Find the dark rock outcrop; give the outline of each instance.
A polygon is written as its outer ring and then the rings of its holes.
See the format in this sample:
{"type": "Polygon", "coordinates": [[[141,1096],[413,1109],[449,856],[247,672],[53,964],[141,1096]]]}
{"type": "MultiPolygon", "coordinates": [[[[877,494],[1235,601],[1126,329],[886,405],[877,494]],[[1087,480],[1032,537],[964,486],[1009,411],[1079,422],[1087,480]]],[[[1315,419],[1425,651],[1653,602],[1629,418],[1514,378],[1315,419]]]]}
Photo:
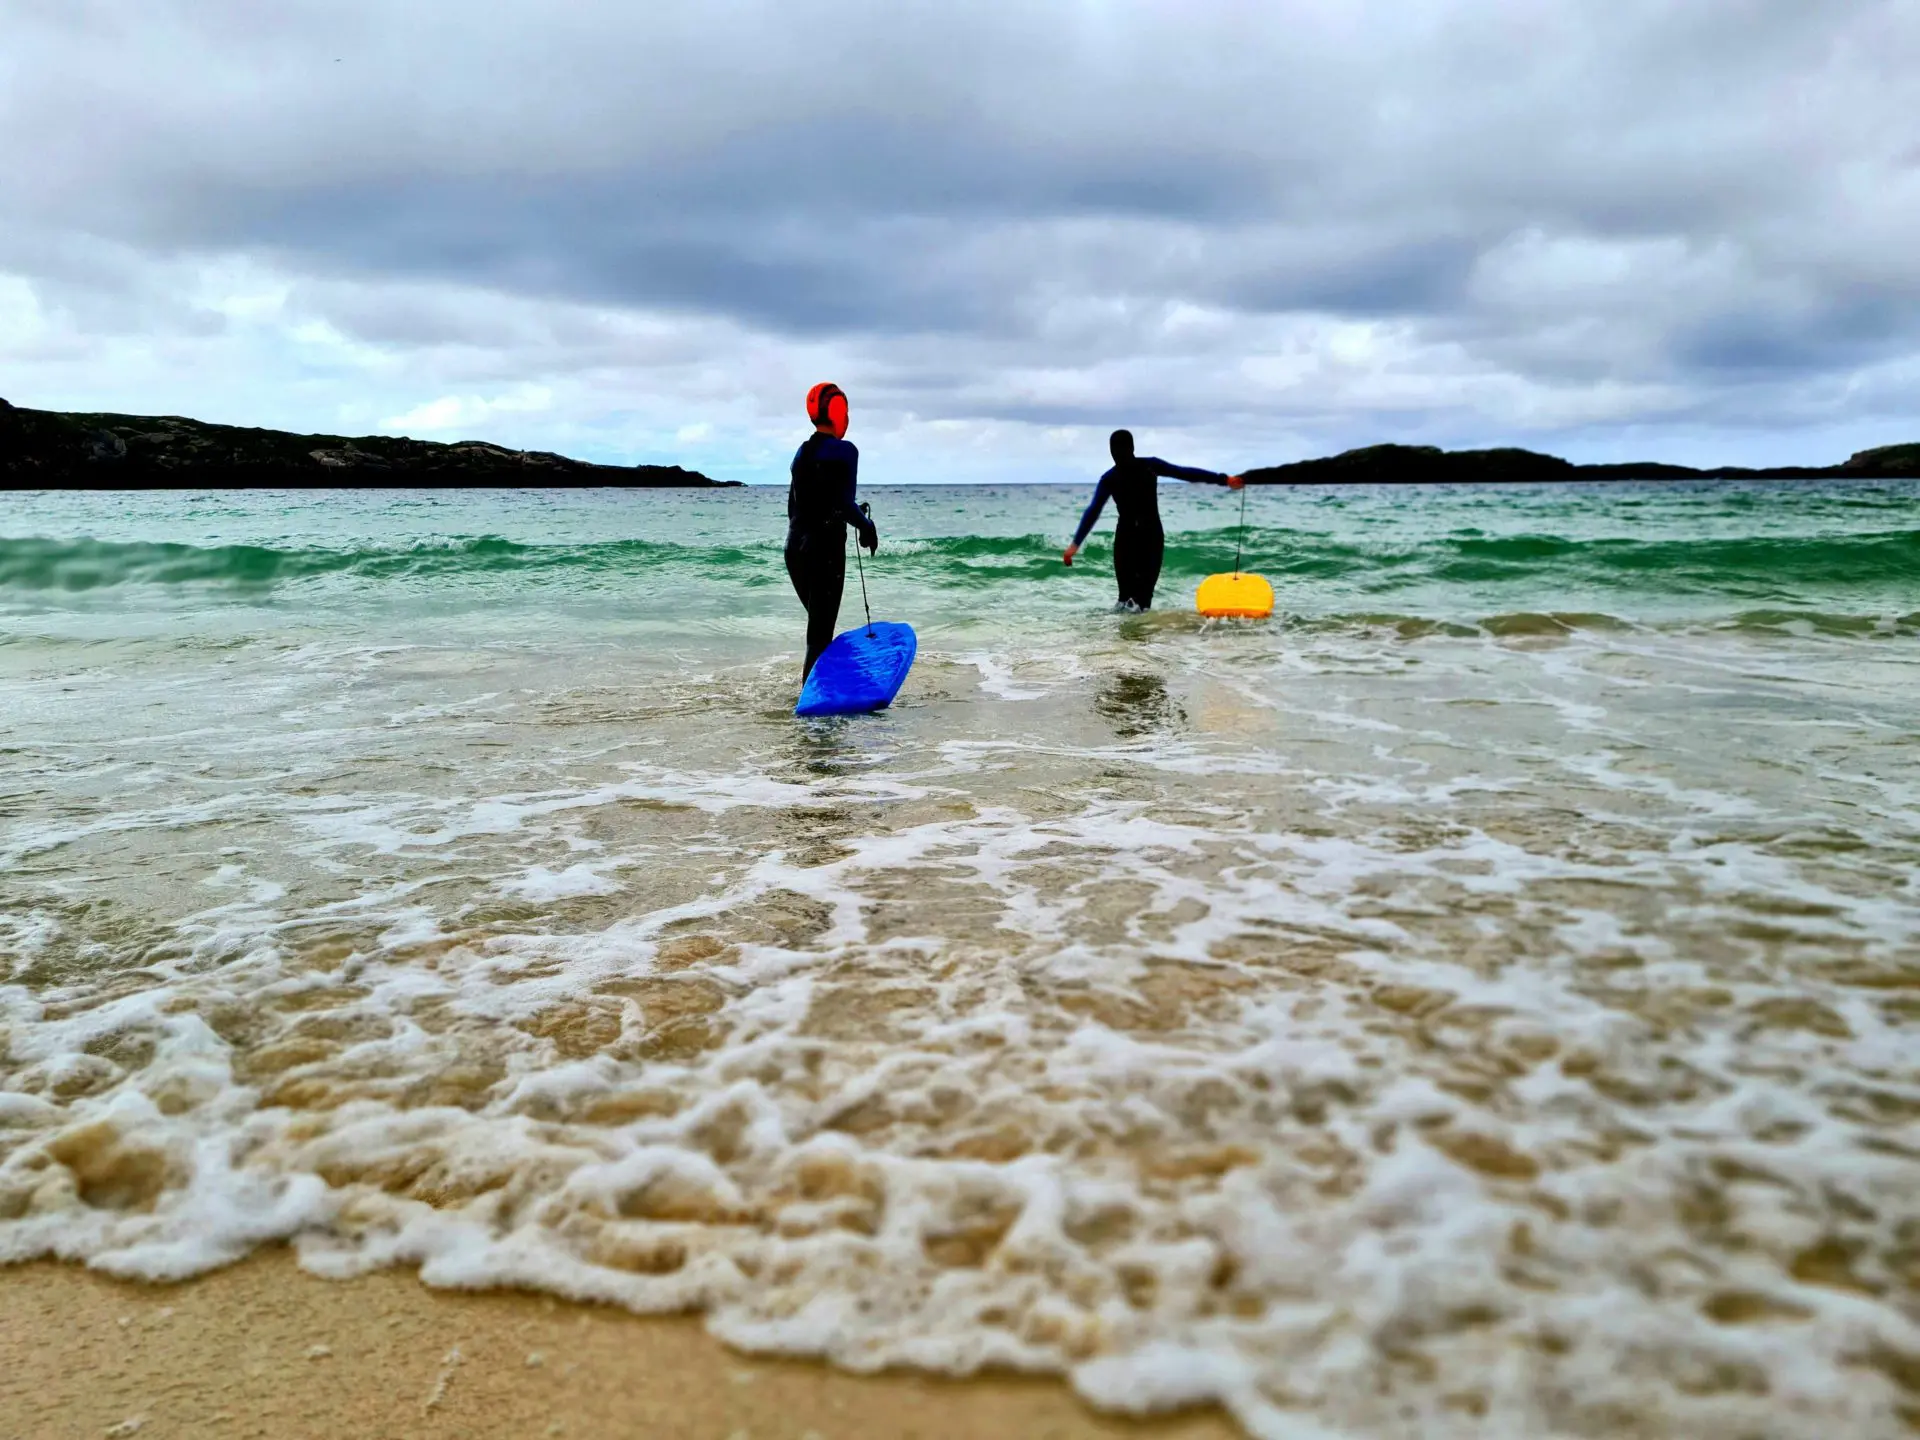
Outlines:
{"type": "Polygon", "coordinates": [[[1920,443],[1884,446],[1858,452],[1839,468],[1843,472],[1851,474],[1907,478],[1920,475],[1920,443]]]}
{"type": "Polygon", "coordinates": [[[1586,481],[1682,479],[1823,479],[1920,478],[1920,444],[1895,445],[1859,452],[1842,465],[1824,467],[1720,468],[1701,469],[1658,462],[1579,465],[1554,456],[1513,448],[1447,452],[1436,447],[1387,444],[1348,451],[1335,456],[1245,471],[1249,484],[1318,485],[1408,483],[1544,483],[1586,481]]]}
{"type": "Polygon", "coordinates": [[[675,466],[618,466],[594,464],[546,452],[513,450],[482,442],[437,443],[390,436],[349,438],[220,425],[183,418],[61,413],[19,408],[0,398],[0,479],[13,486],[97,485],[118,487],[183,486],[558,486],[705,487],[738,485],[675,466]]]}

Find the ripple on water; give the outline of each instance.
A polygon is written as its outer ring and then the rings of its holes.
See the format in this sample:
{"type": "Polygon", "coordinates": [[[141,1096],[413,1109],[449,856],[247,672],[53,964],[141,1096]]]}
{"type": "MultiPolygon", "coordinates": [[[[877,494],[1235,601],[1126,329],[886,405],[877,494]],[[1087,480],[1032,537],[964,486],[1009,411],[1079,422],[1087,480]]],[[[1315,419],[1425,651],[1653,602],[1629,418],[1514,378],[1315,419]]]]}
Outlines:
{"type": "Polygon", "coordinates": [[[1882,1434],[1920,1425],[1920,882],[1920,752],[1911,743],[1913,626],[1819,622],[1872,609],[1823,603],[1668,617],[1536,590],[1421,610],[1406,594],[1223,633],[1190,619],[1074,615],[1052,630],[926,629],[927,689],[871,726],[793,726],[790,658],[716,630],[667,661],[648,650],[453,641],[416,615],[405,634],[137,656],[80,701],[22,685],[18,699],[62,744],[7,753],[0,903],[0,1260],[60,1253],[124,1274],[177,1279],[281,1239],[328,1275],[405,1263],[436,1285],[515,1285],[654,1311],[698,1310],[733,1344],[849,1365],[1056,1370],[1099,1403],[1130,1410],[1217,1397],[1253,1432],[1428,1436],[1882,1434]],[[163,699],[165,735],[127,723],[163,699]]]}

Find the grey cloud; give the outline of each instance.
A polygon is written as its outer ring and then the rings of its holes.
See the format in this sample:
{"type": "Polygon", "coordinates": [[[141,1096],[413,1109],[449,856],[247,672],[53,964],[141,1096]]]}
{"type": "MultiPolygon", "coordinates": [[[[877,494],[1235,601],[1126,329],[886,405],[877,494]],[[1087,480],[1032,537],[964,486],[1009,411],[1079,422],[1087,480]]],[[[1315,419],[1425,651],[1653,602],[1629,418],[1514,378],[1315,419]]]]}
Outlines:
{"type": "Polygon", "coordinates": [[[296,278],[339,327],[374,345],[492,348],[461,365],[556,372],[619,364],[634,338],[580,318],[593,307],[677,317],[804,348],[836,343],[869,356],[871,390],[921,415],[1095,427],[1116,403],[1169,427],[1277,410],[1342,439],[1457,425],[1500,440],[1541,413],[1598,414],[1630,393],[1650,425],[1680,414],[1762,424],[1796,380],[1840,414],[1884,392],[1823,382],[1920,353],[1920,122],[1906,92],[1920,49],[1916,0],[1735,0],[1695,7],[1654,0],[1416,0],[1177,7],[611,4],[296,3],[265,8],[238,0],[0,0],[0,23],[17,41],[0,60],[0,183],[13,198],[0,261],[56,297],[80,292],[156,328],[215,324],[180,299],[138,298],[140,266],[63,260],[92,247],[142,258],[149,293],[195,257],[249,256],[296,278]],[[1285,383],[1247,379],[1242,359],[1284,349],[1324,322],[1388,330],[1396,359],[1327,359],[1285,383]],[[520,317],[506,326],[452,293],[494,293],[520,317]],[[1087,376],[1083,394],[1042,392],[1019,375],[1087,376]]]}
{"type": "Polygon", "coordinates": [[[1770,375],[1842,370],[1913,351],[1920,331],[1920,302],[1897,303],[1880,295],[1834,293],[1826,295],[1814,306],[1755,310],[1716,316],[1679,330],[1672,338],[1671,355],[1678,368],[1734,375],[1770,375]]]}

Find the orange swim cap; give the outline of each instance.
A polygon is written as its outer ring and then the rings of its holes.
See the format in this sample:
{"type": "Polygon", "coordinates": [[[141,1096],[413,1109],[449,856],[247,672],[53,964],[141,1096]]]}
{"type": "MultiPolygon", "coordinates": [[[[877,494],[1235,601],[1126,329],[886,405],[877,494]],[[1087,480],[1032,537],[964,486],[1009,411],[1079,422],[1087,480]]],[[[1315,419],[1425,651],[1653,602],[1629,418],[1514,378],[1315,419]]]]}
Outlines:
{"type": "Polygon", "coordinates": [[[816,429],[830,432],[835,438],[843,438],[848,427],[848,403],[846,395],[838,386],[829,382],[822,382],[811,389],[807,398],[807,413],[816,429]]]}

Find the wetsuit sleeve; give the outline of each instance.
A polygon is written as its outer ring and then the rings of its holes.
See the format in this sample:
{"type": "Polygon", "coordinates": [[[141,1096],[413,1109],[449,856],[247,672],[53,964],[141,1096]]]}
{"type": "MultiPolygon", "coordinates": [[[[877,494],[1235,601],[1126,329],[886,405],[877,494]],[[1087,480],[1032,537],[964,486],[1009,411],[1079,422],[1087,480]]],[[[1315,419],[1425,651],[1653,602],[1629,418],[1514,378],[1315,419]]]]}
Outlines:
{"type": "Polygon", "coordinates": [[[863,520],[857,508],[857,478],[858,450],[850,443],[846,443],[841,458],[843,462],[835,498],[838,515],[847,523],[859,528],[863,520]]]}
{"type": "Polygon", "coordinates": [[[1157,476],[1196,483],[1228,484],[1228,476],[1219,473],[1197,468],[1175,465],[1160,459],[1148,457],[1145,462],[1157,476]]]}
{"type": "Polygon", "coordinates": [[[1103,511],[1111,492],[1111,487],[1114,471],[1110,470],[1101,477],[1092,498],[1081,518],[1073,537],[1072,543],[1076,548],[1083,543],[1103,511]]]}
{"type": "Polygon", "coordinates": [[[853,527],[863,543],[872,535],[878,534],[872,521],[860,511],[857,501],[857,477],[858,449],[849,442],[844,445],[844,468],[840,493],[836,497],[839,518],[853,527]]]}

